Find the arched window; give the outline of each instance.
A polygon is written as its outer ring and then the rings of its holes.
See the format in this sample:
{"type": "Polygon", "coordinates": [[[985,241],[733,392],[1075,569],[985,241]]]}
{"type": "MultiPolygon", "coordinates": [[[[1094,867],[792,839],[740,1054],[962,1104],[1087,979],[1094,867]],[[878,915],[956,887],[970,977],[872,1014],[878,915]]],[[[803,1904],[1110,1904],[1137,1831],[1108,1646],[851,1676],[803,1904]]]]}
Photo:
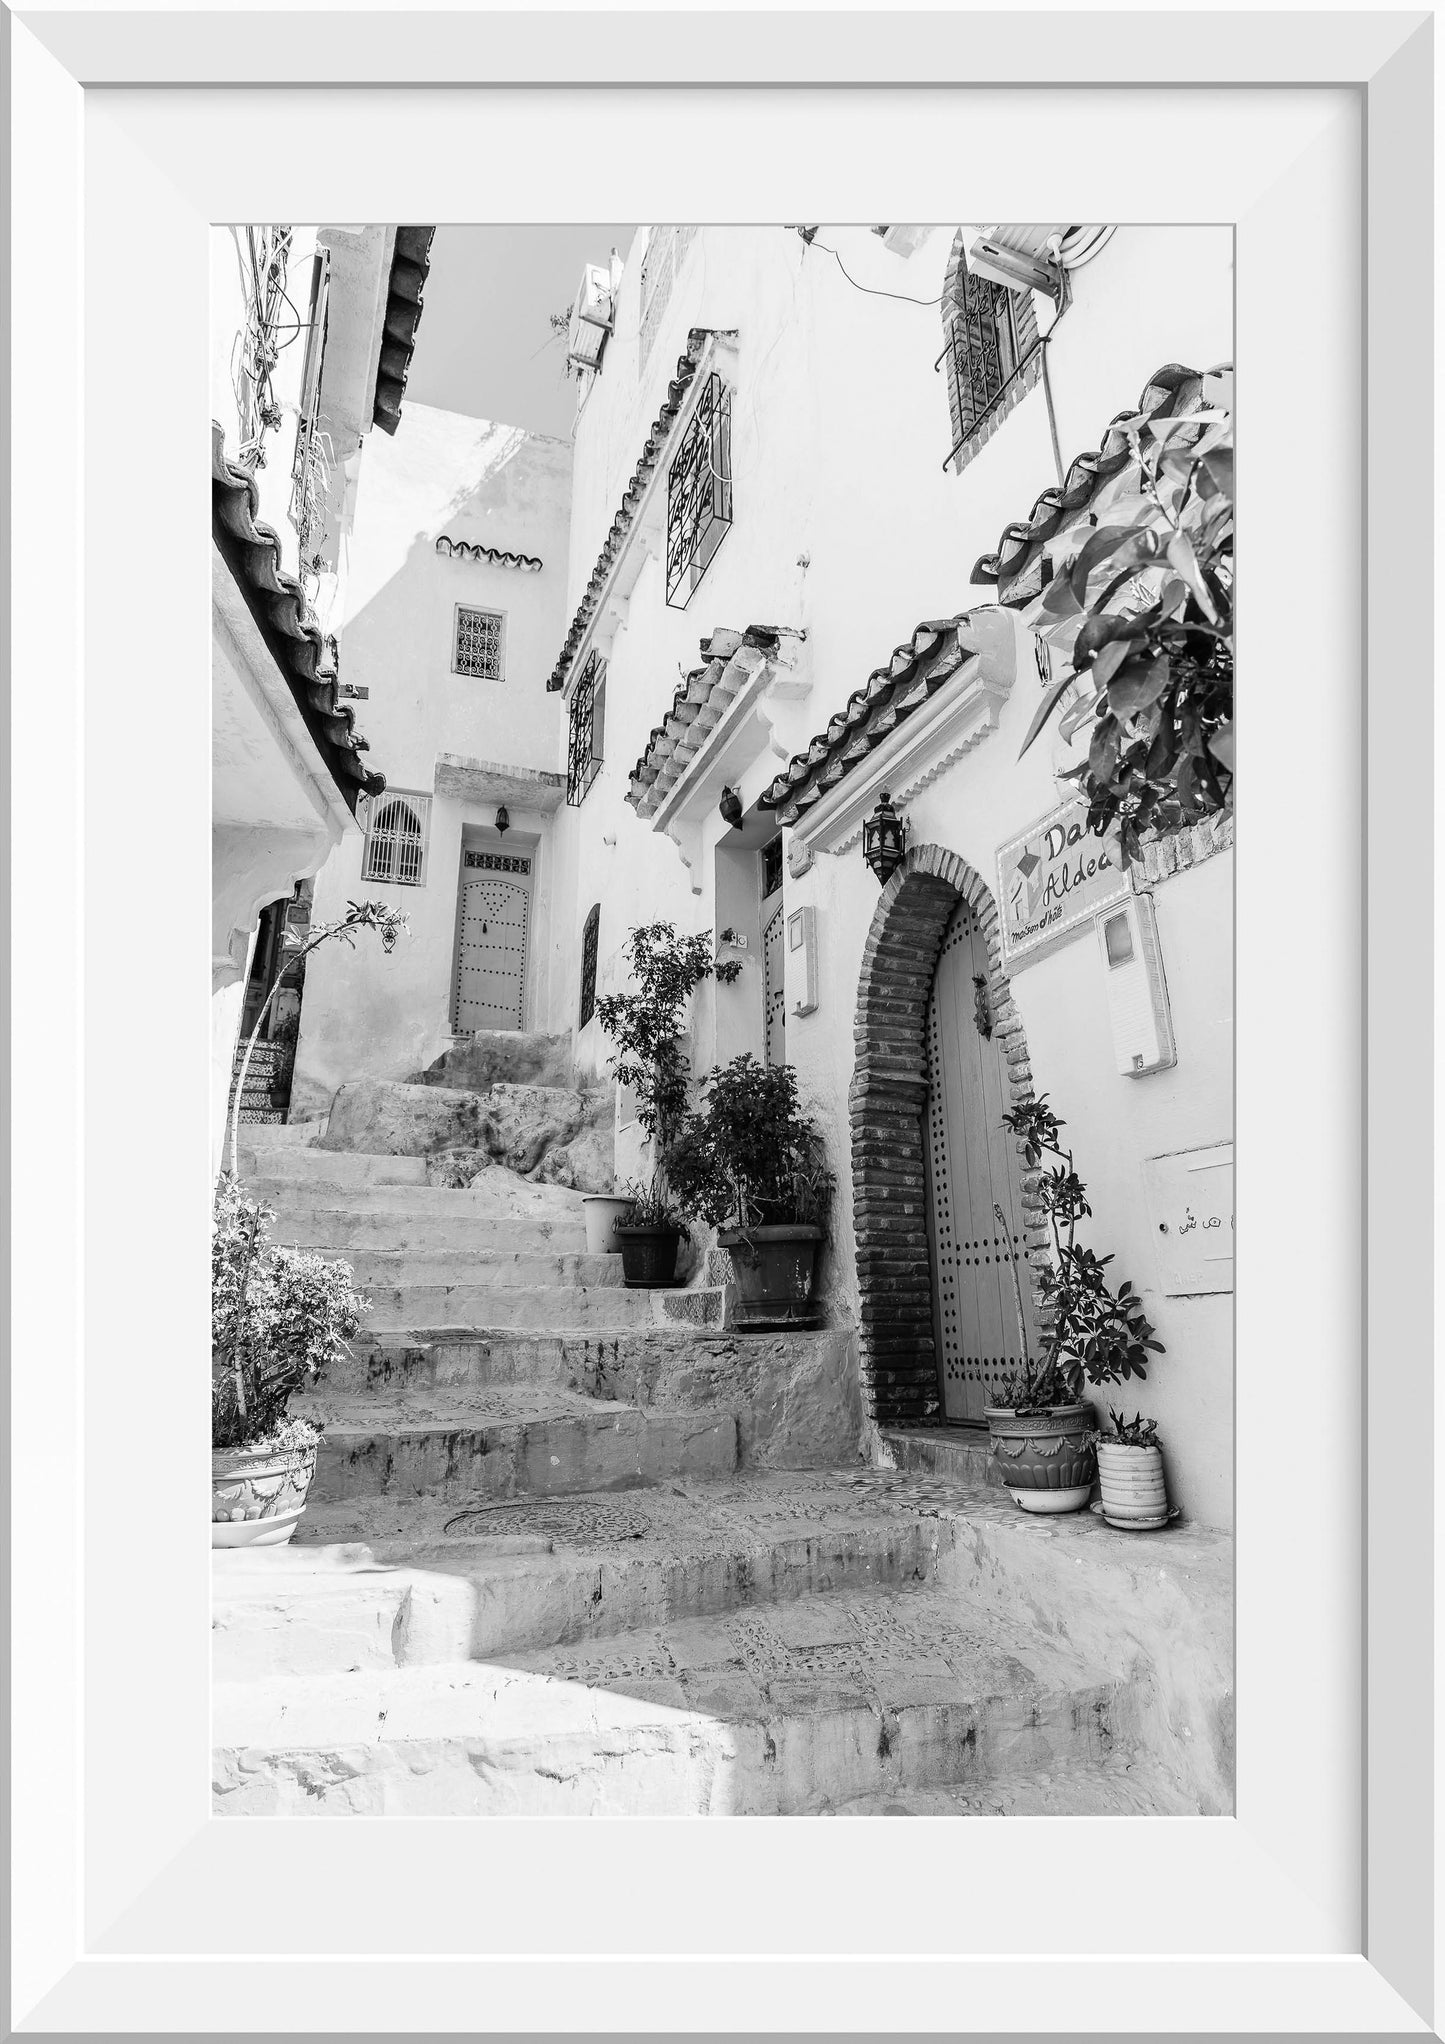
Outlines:
{"type": "Polygon", "coordinates": [[[389,792],[370,802],[362,876],[363,880],[414,886],[424,885],[430,797],[422,794],[394,794],[389,792]]]}
{"type": "Polygon", "coordinates": [[[579,1016],[579,1027],[585,1027],[595,1011],[596,980],[600,910],[600,903],[593,906],[586,919],[583,932],[579,1016]]]}
{"type": "Polygon", "coordinates": [[[969,271],[960,229],[945,274],[942,312],[952,431],[950,459],[960,471],[987,440],[1006,413],[1039,374],[1039,336],[1031,291],[1012,289],[969,271]]]}

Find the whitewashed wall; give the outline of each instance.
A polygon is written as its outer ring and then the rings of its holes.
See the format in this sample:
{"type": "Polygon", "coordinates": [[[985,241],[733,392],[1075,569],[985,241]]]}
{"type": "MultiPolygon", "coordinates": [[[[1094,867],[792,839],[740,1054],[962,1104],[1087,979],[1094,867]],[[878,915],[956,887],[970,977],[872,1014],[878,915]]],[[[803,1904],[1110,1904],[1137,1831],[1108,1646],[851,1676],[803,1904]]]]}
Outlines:
{"type": "MultiPolygon", "coordinates": [[[[616,334],[577,423],[568,615],[581,595],[690,327],[737,328],[740,352],[733,415],[734,524],[685,614],[666,609],[661,561],[645,566],[611,653],[605,767],[583,805],[558,822],[556,912],[558,1027],[575,1001],[577,950],[587,907],[601,901],[599,988],[620,982],[619,948],[632,924],[668,915],[684,930],[714,927],[712,834],[697,874],[624,804],[628,774],[711,628],[759,623],[805,628],[813,694],[778,735],[799,749],[923,620],[952,616],[992,597],[969,579],[974,564],[1056,479],[1043,389],[1030,392],[961,475],[943,468],[951,443],[939,311],[855,290],[821,244],[833,246],[858,284],[926,301],[939,298],[954,229],[938,229],[905,261],[865,229],[822,229],[812,249],[787,230],[704,228],[687,254],[645,375],[638,376],[639,242],[627,256],[616,334]]],[[[1096,1208],[1095,1246],[1115,1248],[1169,1345],[1141,1399],[1162,1424],[1176,1497],[1194,1517],[1220,1524],[1231,1518],[1231,1300],[1159,1297],[1140,1168],[1143,1157],[1231,1135],[1231,854],[1160,885],[1155,904],[1180,1053],[1175,1070],[1139,1080],[1115,1072],[1093,930],[1016,977],[1037,1082],[1066,1116],[1096,1208]]],[[[1149,376],[1167,362],[1201,369],[1231,358],[1233,245],[1227,228],[1121,228],[1097,259],[1074,274],[1074,299],[1049,350],[1063,459],[1097,447],[1111,418],[1134,407],[1149,376]]],[[[879,890],[855,849],[787,883],[789,908],[812,901],[817,911],[821,1001],[812,1017],[788,1017],[788,1053],[848,1186],[847,1114],[859,959],[879,890]]],[[[994,735],[918,797],[909,814],[911,838],[955,849],[991,882],[996,845],[1057,804],[1048,744],[1014,764],[1037,695],[1020,682],[994,735]]],[[[756,999],[754,958],[738,988],[699,994],[694,1029],[698,1066],[706,1068],[717,1042],[714,1002],[756,999]]],[[[843,1316],[857,1311],[846,1197],[826,1281],[843,1316]]],[[[749,806],[781,763],[768,754],[741,783],[749,806]]],[[[606,1055],[594,1022],[577,1045],[584,1062],[606,1055]]]]}
{"type": "MultiPolygon", "coordinates": [[[[370,693],[357,715],[390,790],[432,794],[438,756],[446,753],[550,773],[559,767],[559,705],[543,686],[563,634],[570,456],[568,443],[406,402],[395,438],[372,435],[362,470],[349,553],[348,614],[340,636],[341,672],[370,693]],[[457,604],[505,613],[504,680],[493,682],[452,673],[454,609],[457,604]],[[540,573],[436,554],[439,534],[542,558],[540,573]]],[[[323,922],[343,912],[347,899],[380,898],[408,913],[412,933],[389,958],[364,938],[354,952],[333,943],[308,964],[293,1097],[293,1117],[324,1108],[338,1084],[358,1077],[401,1077],[430,1063],[448,1044],[463,828],[475,829],[493,843],[496,800],[480,803],[434,794],[425,883],[419,887],[362,882],[363,843],[341,846],[318,876],[313,916],[323,922]]],[[[533,929],[527,1005],[528,1026],[543,1027],[548,1016],[553,890],[549,819],[512,801],[504,850],[534,853],[533,929]]]]}

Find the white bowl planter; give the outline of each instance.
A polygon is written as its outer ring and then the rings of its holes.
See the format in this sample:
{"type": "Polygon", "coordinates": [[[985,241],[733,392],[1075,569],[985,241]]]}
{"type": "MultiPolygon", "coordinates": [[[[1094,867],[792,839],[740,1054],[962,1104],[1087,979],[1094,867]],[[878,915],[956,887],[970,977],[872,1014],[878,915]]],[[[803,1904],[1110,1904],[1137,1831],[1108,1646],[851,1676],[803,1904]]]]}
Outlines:
{"type": "Polygon", "coordinates": [[[1169,1519],[1161,1452],[1157,1446],[1135,1446],[1100,1439],[1097,1447],[1098,1473],[1105,1521],[1116,1527],[1142,1530],[1163,1527],[1169,1519]]]}
{"type": "Polygon", "coordinates": [[[632,1203],[628,1197],[616,1195],[585,1195],[583,1201],[587,1253],[591,1255],[617,1253],[621,1247],[613,1232],[615,1224],[627,1211],[632,1203]]]}

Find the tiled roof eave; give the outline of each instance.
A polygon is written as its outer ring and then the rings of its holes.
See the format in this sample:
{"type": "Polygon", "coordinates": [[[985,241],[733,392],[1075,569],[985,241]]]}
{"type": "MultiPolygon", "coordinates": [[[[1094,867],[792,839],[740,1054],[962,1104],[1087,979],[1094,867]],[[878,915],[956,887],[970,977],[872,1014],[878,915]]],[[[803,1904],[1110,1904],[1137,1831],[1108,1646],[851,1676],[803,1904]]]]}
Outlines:
{"type": "Polygon", "coordinates": [[[1004,526],[997,548],[976,561],[970,579],[974,585],[997,585],[999,603],[1011,606],[1029,601],[1038,592],[1036,570],[1051,539],[1082,516],[1104,485],[1129,468],[1134,456],[1123,423],[1142,414],[1151,419],[1166,419],[1197,408],[1207,372],[1167,363],[1152,375],[1133,410],[1118,413],[1110,422],[1097,449],[1084,451],[1070,463],[1062,483],[1039,493],[1027,517],[1004,526]]]}
{"type": "Polygon", "coordinates": [[[354,708],[339,697],[336,643],[324,635],[299,582],[282,570],[280,537],[255,517],[259,497],[252,475],[228,460],[222,427],[212,421],[212,534],[292,695],[308,731],[347,806],[353,813],[360,793],[380,794],[386,786],[385,775],[367,768],[361,756],[369,747],[356,729],[354,708]]]}
{"type": "Polygon", "coordinates": [[[373,423],[390,435],[396,432],[422,310],[423,290],[429,271],[431,245],[436,226],[399,226],[396,230],[383,324],[373,405],[373,423]]]}
{"type": "Polygon", "coordinates": [[[611,578],[627,546],[643,502],[652,484],[687,402],[709,344],[736,337],[728,330],[691,328],[664,403],[651,428],[546,685],[549,693],[563,690],[579,656],[611,578]]]}
{"type": "Polygon", "coordinates": [[[696,761],[707,752],[714,733],[761,669],[779,657],[783,637],[800,638],[804,635],[783,627],[750,626],[741,631],[718,629],[700,645],[705,664],[688,675],[674,693],[673,701],[632,770],[625,799],[643,821],[655,821],[668,812],[688,784],[696,761]]]}

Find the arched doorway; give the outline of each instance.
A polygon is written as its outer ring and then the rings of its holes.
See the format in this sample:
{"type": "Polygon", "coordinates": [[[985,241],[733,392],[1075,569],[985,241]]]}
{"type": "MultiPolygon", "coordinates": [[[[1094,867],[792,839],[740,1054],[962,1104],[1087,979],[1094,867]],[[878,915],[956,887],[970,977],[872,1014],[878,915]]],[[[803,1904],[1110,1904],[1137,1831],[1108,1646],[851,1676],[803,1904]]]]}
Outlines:
{"type": "MultiPolygon", "coordinates": [[[[971,1001],[973,975],[986,958],[986,1000],[998,1098],[975,1111],[982,1116],[1028,1097],[1033,1088],[1023,1029],[999,958],[997,910],[987,886],[963,860],[938,845],[915,846],[882,891],[864,951],[855,1024],[856,1060],[850,1098],[854,1222],[860,1299],[860,1345],[864,1400],[879,1425],[937,1423],[944,1417],[939,1358],[947,1348],[935,1298],[934,1257],[943,1232],[931,1224],[929,1037],[940,955],[961,905],[968,910],[967,957],[948,960],[942,999],[958,1009],[949,983],[963,969],[971,1001]]],[[[1007,1272],[999,1257],[1019,1254],[1033,1262],[1046,1254],[1047,1239],[1030,1174],[1023,1170],[1013,1140],[1000,1130],[1001,1142],[989,1153],[1015,1196],[1005,1206],[1011,1239],[997,1248],[970,1247],[968,1264],[950,1266],[955,1283],[975,1284],[975,1272],[986,1272],[995,1292],[1007,1272]]],[[[947,1241],[981,1243],[971,1201],[951,1214],[947,1241]]],[[[987,1351],[975,1340],[967,1352],[981,1361],[1007,1356],[1003,1323],[987,1351]]],[[[1022,1258],[1018,1264],[1026,1302],[1033,1303],[1031,1269],[1022,1258]]],[[[967,1145],[967,1122],[961,1122],[954,1148],[967,1145]]],[[[954,1022],[974,1026],[969,1011],[954,1022]]]]}

